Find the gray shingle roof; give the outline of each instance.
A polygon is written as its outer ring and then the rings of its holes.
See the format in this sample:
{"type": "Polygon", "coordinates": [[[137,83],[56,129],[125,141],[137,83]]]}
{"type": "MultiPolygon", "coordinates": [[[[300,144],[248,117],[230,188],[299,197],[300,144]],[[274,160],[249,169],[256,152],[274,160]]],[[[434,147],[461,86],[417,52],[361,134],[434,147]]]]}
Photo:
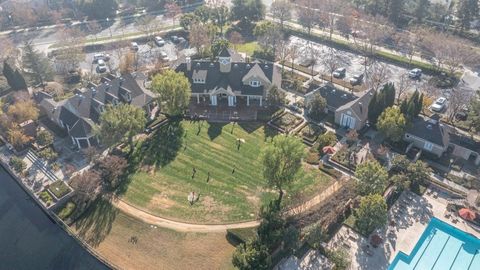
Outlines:
{"type": "Polygon", "coordinates": [[[335,110],[359,98],[358,97],[348,92],[338,89],[333,86],[329,84],[325,84],[320,86],[316,89],[304,95],[307,97],[316,93],[320,93],[320,95],[327,101],[327,106],[332,108],[335,110]]]}
{"type": "Polygon", "coordinates": [[[419,116],[413,120],[411,125],[407,132],[408,133],[422,139],[443,147],[448,145],[449,139],[449,134],[448,127],[435,120],[425,117],[419,116]]]}
{"type": "Polygon", "coordinates": [[[90,137],[93,130],[93,125],[98,122],[102,109],[101,107],[109,104],[120,103],[127,103],[142,108],[148,104],[155,98],[152,92],[142,88],[131,74],[127,74],[119,77],[110,74],[101,79],[101,83],[97,85],[90,83],[85,89],[76,91],[76,94],[65,102],[60,108],[59,120],[70,127],[70,135],[74,137],[90,137]],[[132,100],[126,99],[129,94],[132,100]]]}
{"type": "Polygon", "coordinates": [[[191,69],[187,71],[187,64],[184,62],[179,64],[176,68],[176,72],[183,72],[190,82],[192,86],[192,93],[206,93],[218,87],[222,87],[225,89],[230,86],[233,92],[239,92],[243,95],[264,95],[264,89],[263,85],[259,87],[252,87],[243,83],[243,80],[246,75],[255,77],[280,86],[280,77],[278,69],[273,64],[236,62],[232,62],[231,71],[228,73],[224,73],[220,72],[220,64],[216,61],[214,62],[201,60],[191,60],[191,69]],[[200,74],[205,75],[205,83],[193,83],[193,77],[198,77],[200,74]]]}

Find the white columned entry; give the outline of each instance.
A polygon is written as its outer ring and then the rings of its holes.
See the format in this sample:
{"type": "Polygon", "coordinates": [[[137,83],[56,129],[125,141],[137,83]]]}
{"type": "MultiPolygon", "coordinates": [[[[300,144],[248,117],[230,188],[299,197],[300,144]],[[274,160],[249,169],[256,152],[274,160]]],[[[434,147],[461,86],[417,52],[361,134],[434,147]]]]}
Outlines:
{"type": "Polygon", "coordinates": [[[199,94],[197,94],[197,105],[199,102],[199,94]]]}
{"type": "Polygon", "coordinates": [[[259,104],[261,107],[262,105],[262,98],[264,97],[260,97],[259,104]]]}
{"type": "Polygon", "coordinates": [[[211,105],[213,106],[217,106],[217,96],[215,95],[211,95],[210,97],[211,101],[211,105]]]}
{"type": "Polygon", "coordinates": [[[232,107],[235,106],[234,100],[234,96],[228,96],[228,106],[232,107]]]}
{"type": "Polygon", "coordinates": [[[250,100],[248,94],[247,96],[247,106],[251,105],[250,104],[250,100]]]}

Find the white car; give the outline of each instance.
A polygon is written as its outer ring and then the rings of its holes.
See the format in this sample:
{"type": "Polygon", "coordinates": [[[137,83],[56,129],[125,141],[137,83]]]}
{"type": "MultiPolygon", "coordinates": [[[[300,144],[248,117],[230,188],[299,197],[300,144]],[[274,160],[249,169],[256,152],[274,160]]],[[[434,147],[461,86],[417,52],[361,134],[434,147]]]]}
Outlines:
{"type": "Polygon", "coordinates": [[[107,61],[111,60],[110,59],[110,55],[105,53],[95,53],[93,57],[93,62],[96,63],[100,60],[107,61]]]}
{"type": "Polygon", "coordinates": [[[137,42],[132,42],[131,45],[131,49],[135,51],[138,51],[139,50],[139,46],[137,42]]]}
{"type": "Polygon", "coordinates": [[[443,111],[446,106],[447,100],[445,97],[441,97],[437,99],[430,107],[432,111],[439,112],[443,111]]]}
{"type": "Polygon", "coordinates": [[[101,59],[100,58],[97,62],[97,67],[96,69],[97,73],[103,73],[107,71],[107,67],[105,61],[101,59]]]}
{"type": "Polygon", "coordinates": [[[161,50],[160,55],[161,59],[165,61],[168,61],[168,54],[166,52],[162,51],[161,50]]]}
{"type": "Polygon", "coordinates": [[[413,68],[415,69],[410,70],[408,74],[410,78],[414,79],[418,79],[420,78],[422,74],[422,70],[418,68],[413,68]]]}
{"type": "Polygon", "coordinates": [[[165,45],[165,42],[162,37],[157,36],[154,38],[155,40],[156,45],[160,47],[165,45]]]}

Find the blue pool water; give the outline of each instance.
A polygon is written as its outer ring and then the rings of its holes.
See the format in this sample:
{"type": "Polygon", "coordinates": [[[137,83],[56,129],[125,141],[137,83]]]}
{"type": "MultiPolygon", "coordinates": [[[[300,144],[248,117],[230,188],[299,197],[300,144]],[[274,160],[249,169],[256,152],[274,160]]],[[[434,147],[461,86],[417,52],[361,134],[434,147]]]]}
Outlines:
{"type": "Polygon", "coordinates": [[[400,251],[394,259],[388,270],[431,270],[429,269],[448,270],[452,269],[459,270],[476,270],[480,269],[480,239],[473,236],[433,217],[409,256],[400,251]]]}

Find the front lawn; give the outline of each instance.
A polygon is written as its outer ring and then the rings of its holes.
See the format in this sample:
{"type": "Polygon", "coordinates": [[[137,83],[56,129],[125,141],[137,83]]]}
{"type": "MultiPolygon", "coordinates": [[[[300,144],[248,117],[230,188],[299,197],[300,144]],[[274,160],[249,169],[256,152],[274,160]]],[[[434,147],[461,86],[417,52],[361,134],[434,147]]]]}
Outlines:
{"type": "Polygon", "coordinates": [[[60,180],[56,182],[50,185],[49,184],[48,190],[53,194],[54,194],[57,199],[60,199],[69,193],[72,190],[62,181],[60,180]]]}
{"type": "MultiPolygon", "coordinates": [[[[151,213],[177,220],[201,223],[219,223],[243,221],[254,219],[262,203],[278,196],[276,191],[266,188],[262,173],[262,165],[260,159],[261,149],[278,133],[260,123],[244,123],[236,124],[181,121],[183,122],[171,122],[155,131],[149,139],[137,143],[137,148],[129,162],[132,166],[132,172],[125,184],[122,197],[129,203],[151,213]],[[200,198],[191,206],[187,199],[190,192],[195,192],[200,198]],[[196,172],[192,178],[194,167],[196,172]]],[[[322,191],[331,181],[331,177],[306,164],[294,185],[286,191],[285,201],[298,201],[299,196],[306,198],[322,191]]]]}
{"type": "Polygon", "coordinates": [[[239,44],[235,46],[237,52],[242,53],[246,53],[248,57],[249,56],[252,56],[254,52],[260,48],[257,42],[255,41],[251,41],[253,42],[242,43],[244,44],[239,44]]]}

